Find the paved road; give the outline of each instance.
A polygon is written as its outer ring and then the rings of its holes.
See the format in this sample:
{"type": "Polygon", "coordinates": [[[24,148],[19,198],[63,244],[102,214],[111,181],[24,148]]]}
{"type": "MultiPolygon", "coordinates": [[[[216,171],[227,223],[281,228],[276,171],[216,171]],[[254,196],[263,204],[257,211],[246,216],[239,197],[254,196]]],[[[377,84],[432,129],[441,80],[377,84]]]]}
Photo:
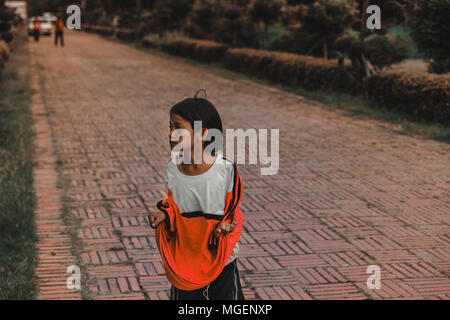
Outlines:
{"type": "MultiPolygon", "coordinates": [[[[43,103],[48,115],[60,171],[60,187],[65,187],[64,205],[69,229],[75,228],[78,239],[72,245],[81,265],[85,297],[100,299],[116,298],[167,299],[167,282],[151,229],[147,226],[146,215],[155,209],[155,203],[163,197],[163,169],[169,158],[167,142],[168,109],[176,102],[191,95],[199,88],[206,88],[210,100],[217,106],[227,128],[280,128],[280,172],[273,176],[261,176],[257,165],[240,165],[245,192],[242,208],[245,220],[239,262],[245,296],[249,299],[283,299],[450,298],[450,284],[448,273],[450,269],[449,228],[450,198],[450,145],[397,134],[395,126],[348,116],[342,112],[298,96],[245,80],[225,78],[204,68],[183,63],[176,59],[151,54],[90,34],[68,32],[66,48],[54,47],[48,37],[29,45],[40,80],[43,103]],[[381,290],[369,290],[366,285],[368,265],[378,265],[381,269],[381,290]]],[[[57,293],[46,297],[59,298],[57,293]]]]}

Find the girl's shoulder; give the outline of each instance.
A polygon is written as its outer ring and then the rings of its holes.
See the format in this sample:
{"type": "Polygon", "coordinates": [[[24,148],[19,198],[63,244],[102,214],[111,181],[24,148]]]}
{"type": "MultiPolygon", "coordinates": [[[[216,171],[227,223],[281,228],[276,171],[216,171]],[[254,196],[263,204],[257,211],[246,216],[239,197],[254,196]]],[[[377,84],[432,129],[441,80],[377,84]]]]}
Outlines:
{"type": "Polygon", "coordinates": [[[176,159],[174,158],[170,158],[170,159],[167,163],[165,167],[165,169],[166,171],[175,168],[177,164],[176,163],[176,159]]]}
{"type": "Polygon", "coordinates": [[[218,174],[223,177],[226,186],[227,192],[232,191],[235,177],[235,163],[233,159],[227,156],[222,155],[218,155],[218,158],[216,159],[217,167],[217,171],[221,173],[218,174]]]}
{"type": "Polygon", "coordinates": [[[206,172],[200,175],[196,176],[186,176],[180,173],[177,165],[177,161],[175,158],[171,158],[168,162],[165,168],[164,172],[164,176],[167,178],[172,177],[176,177],[180,176],[186,178],[192,179],[196,178],[206,177],[210,178],[216,174],[229,176],[227,175],[233,175],[234,171],[235,163],[233,159],[227,156],[220,154],[218,154],[216,158],[212,167],[206,172]]]}
{"type": "Polygon", "coordinates": [[[171,158],[166,165],[165,169],[164,170],[164,178],[166,181],[173,178],[178,176],[179,171],[177,167],[177,163],[176,159],[172,158],[171,158]]]}
{"type": "MultiPolygon", "coordinates": [[[[235,163],[233,159],[230,157],[220,154],[218,154],[216,159],[215,161],[215,165],[225,165],[225,166],[221,168],[227,168],[229,169],[233,167],[235,163]]],[[[177,170],[177,159],[175,158],[170,158],[170,159],[166,165],[165,170],[166,171],[170,171],[177,170]]]]}
{"type": "Polygon", "coordinates": [[[216,161],[217,164],[228,165],[228,167],[233,166],[234,166],[235,163],[233,159],[230,157],[220,154],[218,154],[216,161]]]}

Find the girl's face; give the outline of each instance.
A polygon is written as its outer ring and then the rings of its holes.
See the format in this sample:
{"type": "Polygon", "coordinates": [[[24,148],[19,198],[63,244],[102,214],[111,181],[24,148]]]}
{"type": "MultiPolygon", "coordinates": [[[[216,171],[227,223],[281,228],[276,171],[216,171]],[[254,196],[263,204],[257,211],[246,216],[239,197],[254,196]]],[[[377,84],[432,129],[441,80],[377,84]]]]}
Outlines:
{"type": "Polygon", "coordinates": [[[180,143],[185,148],[193,148],[194,144],[194,140],[193,138],[202,140],[202,133],[200,132],[194,135],[194,131],[189,121],[186,120],[177,114],[171,114],[169,122],[169,143],[171,151],[176,145],[180,143]],[[183,141],[183,136],[180,136],[178,140],[172,141],[171,139],[173,132],[178,129],[183,129],[189,132],[190,141],[183,141]]]}

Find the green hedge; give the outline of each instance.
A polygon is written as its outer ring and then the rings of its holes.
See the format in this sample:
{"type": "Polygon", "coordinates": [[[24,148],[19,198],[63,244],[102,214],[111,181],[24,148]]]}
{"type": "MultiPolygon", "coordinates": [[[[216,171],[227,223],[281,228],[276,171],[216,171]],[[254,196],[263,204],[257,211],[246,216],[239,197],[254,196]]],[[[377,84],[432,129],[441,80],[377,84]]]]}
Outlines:
{"type": "Polygon", "coordinates": [[[339,66],[336,60],[328,60],[288,53],[249,49],[226,49],[226,46],[210,41],[186,39],[178,39],[161,44],[164,50],[177,55],[181,55],[204,61],[223,61],[228,68],[234,70],[288,85],[299,86],[312,90],[323,90],[354,94],[360,93],[363,89],[367,97],[381,105],[423,118],[449,124],[450,118],[450,76],[440,76],[432,74],[411,74],[405,71],[393,71],[377,73],[362,81],[353,73],[349,65],[339,66]]]}
{"type": "Polygon", "coordinates": [[[142,45],[147,48],[158,48],[160,45],[161,44],[161,40],[158,34],[149,34],[151,35],[144,36],[141,42],[142,45]]]}
{"type": "Polygon", "coordinates": [[[97,33],[102,35],[109,36],[113,35],[113,28],[109,26],[101,26],[84,24],[82,27],[83,27],[83,29],[89,32],[97,33]]]}
{"type": "Polygon", "coordinates": [[[289,85],[299,85],[305,88],[313,90],[331,90],[341,92],[354,92],[360,87],[360,83],[352,72],[348,66],[340,67],[335,60],[324,61],[323,59],[289,53],[277,52],[252,49],[230,49],[225,53],[224,60],[226,66],[234,70],[247,73],[256,76],[289,85]]]}
{"type": "MultiPolygon", "coordinates": [[[[359,94],[363,91],[368,98],[384,106],[417,116],[450,125],[450,75],[420,74],[411,74],[405,71],[391,71],[376,73],[363,81],[354,74],[349,64],[339,66],[336,60],[329,60],[289,53],[242,48],[236,49],[228,49],[226,45],[210,41],[184,38],[161,42],[161,46],[164,51],[174,54],[189,57],[197,60],[211,62],[222,62],[230,69],[291,86],[299,86],[311,90],[333,91],[342,93],[359,94]]],[[[106,28],[112,29],[108,27],[97,27],[93,29],[100,32],[106,32],[106,28]]],[[[159,45],[151,39],[147,45],[144,38],[143,44],[149,46],[159,45]]]]}
{"type": "Polygon", "coordinates": [[[222,44],[211,41],[205,40],[183,39],[176,39],[178,40],[167,41],[162,44],[162,49],[170,53],[178,55],[187,56],[194,59],[207,62],[212,62],[221,61],[224,55],[227,50],[227,46],[222,44]]]}
{"type": "Polygon", "coordinates": [[[4,40],[0,39],[0,76],[2,71],[2,70],[10,56],[11,52],[14,48],[15,43],[15,39],[19,31],[18,27],[13,29],[11,27],[11,33],[12,37],[11,41],[8,42],[4,40]]]}
{"type": "Polygon", "coordinates": [[[134,29],[126,28],[120,28],[118,29],[116,34],[119,39],[129,40],[133,40],[135,37],[135,31],[134,29]]]}
{"type": "Polygon", "coordinates": [[[413,74],[406,71],[389,71],[375,74],[371,76],[364,81],[364,89],[367,97],[389,108],[396,109],[411,114],[418,115],[419,117],[436,121],[450,125],[450,75],[439,75],[426,73],[418,74],[413,74]]]}
{"type": "MultiPolygon", "coordinates": [[[[91,25],[87,24],[83,24],[82,27],[85,31],[91,32],[99,34],[106,36],[112,36],[114,33],[114,28],[110,26],[91,25]]],[[[135,38],[135,33],[134,29],[126,28],[117,28],[116,30],[116,34],[117,38],[127,40],[131,40],[135,38]]]]}

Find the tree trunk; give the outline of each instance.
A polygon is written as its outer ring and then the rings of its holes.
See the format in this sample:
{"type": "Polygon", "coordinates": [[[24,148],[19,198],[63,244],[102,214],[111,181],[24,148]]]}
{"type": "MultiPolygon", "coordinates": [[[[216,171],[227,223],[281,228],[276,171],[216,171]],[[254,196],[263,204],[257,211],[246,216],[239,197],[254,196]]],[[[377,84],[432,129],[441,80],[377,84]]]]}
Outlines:
{"type": "Polygon", "coordinates": [[[323,39],[323,47],[324,59],[327,60],[328,58],[328,53],[327,40],[325,36],[323,39]]]}
{"type": "Polygon", "coordinates": [[[361,19],[361,28],[360,32],[359,39],[362,40],[366,37],[367,31],[367,8],[369,5],[369,0],[364,0],[364,2],[362,6],[361,19]]]}
{"type": "MultiPolygon", "coordinates": [[[[359,37],[360,41],[364,41],[365,38],[367,33],[367,8],[369,4],[369,0],[364,0],[362,7],[361,22],[361,28],[359,37]]],[[[362,52],[359,59],[360,61],[361,67],[361,71],[360,71],[363,78],[365,78],[369,76],[370,75],[370,71],[368,66],[364,54],[364,52],[362,52]]]]}
{"type": "Polygon", "coordinates": [[[365,78],[369,76],[370,74],[371,73],[369,68],[365,57],[363,53],[362,52],[359,58],[360,62],[360,66],[361,70],[360,71],[362,78],[365,78]]]}
{"type": "Polygon", "coordinates": [[[258,36],[258,41],[259,49],[263,49],[264,38],[263,33],[262,31],[261,33],[261,29],[259,25],[258,26],[259,33],[258,36]]]}
{"type": "Polygon", "coordinates": [[[321,46],[322,44],[323,46],[323,42],[321,38],[319,38],[314,44],[314,45],[310,47],[308,51],[307,50],[306,55],[312,55],[312,53],[316,48],[321,46]]]}
{"type": "Polygon", "coordinates": [[[268,28],[266,22],[264,25],[263,45],[264,50],[267,50],[268,42],[268,28]]]}
{"type": "Polygon", "coordinates": [[[136,42],[137,41],[139,37],[138,36],[139,28],[140,24],[140,20],[141,4],[141,0],[136,0],[136,12],[137,10],[136,17],[137,21],[135,21],[135,32],[134,37],[136,42]]]}

